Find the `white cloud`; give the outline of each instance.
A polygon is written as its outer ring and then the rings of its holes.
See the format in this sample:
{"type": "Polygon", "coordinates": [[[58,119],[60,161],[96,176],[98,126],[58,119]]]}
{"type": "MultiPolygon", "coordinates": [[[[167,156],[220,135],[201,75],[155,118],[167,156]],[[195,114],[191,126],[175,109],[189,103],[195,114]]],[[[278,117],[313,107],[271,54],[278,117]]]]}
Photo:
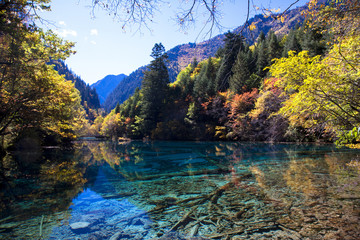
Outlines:
{"type": "Polygon", "coordinates": [[[77,32],[75,30],[67,29],[62,29],[60,30],[56,30],[55,33],[59,35],[61,37],[66,38],[68,36],[72,36],[76,37],[77,36],[77,32]]]}
{"type": "Polygon", "coordinates": [[[66,26],[66,25],[65,21],[59,21],[59,25],[61,25],[66,26]]]}
{"type": "Polygon", "coordinates": [[[90,41],[91,44],[96,45],[96,42],[94,41],[90,41]]]}
{"type": "Polygon", "coordinates": [[[98,33],[98,30],[96,29],[91,29],[90,31],[90,35],[96,35],[97,37],[98,33]]]}

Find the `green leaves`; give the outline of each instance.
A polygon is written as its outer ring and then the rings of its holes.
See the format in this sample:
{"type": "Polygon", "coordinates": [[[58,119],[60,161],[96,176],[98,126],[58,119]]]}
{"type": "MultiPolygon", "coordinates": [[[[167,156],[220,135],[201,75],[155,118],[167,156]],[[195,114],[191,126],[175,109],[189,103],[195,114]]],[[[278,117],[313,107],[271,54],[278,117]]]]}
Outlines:
{"type": "Polygon", "coordinates": [[[343,145],[352,144],[356,143],[360,141],[360,128],[356,127],[353,128],[353,129],[347,132],[346,131],[341,133],[339,136],[338,141],[337,139],[336,144],[341,146],[343,145]]]}
{"type": "Polygon", "coordinates": [[[165,50],[161,43],[159,44],[155,44],[152,55],[155,59],[151,63],[148,68],[149,70],[145,73],[144,78],[142,84],[143,102],[141,110],[141,116],[144,120],[144,126],[145,134],[147,135],[155,128],[157,123],[161,120],[161,115],[165,102],[167,96],[169,79],[169,75],[163,58],[165,50]]]}
{"type": "Polygon", "coordinates": [[[155,59],[162,57],[165,57],[166,59],[165,51],[165,47],[161,44],[163,43],[156,43],[153,48],[152,51],[151,55],[149,55],[155,59]]]}
{"type": "Polygon", "coordinates": [[[0,23],[0,55],[1,59],[0,72],[0,135],[14,137],[27,128],[40,129],[50,134],[55,134],[64,138],[74,138],[85,122],[83,109],[80,104],[79,94],[72,83],[64,79],[48,64],[51,59],[64,59],[74,52],[70,49],[74,44],[64,41],[51,32],[45,32],[31,23],[36,17],[32,11],[36,9],[48,9],[49,0],[22,1],[16,0],[11,2],[7,1],[0,4],[2,21],[0,23]],[[20,13],[26,13],[26,18],[20,13]]]}
{"type": "Polygon", "coordinates": [[[271,74],[276,77],[281,78],[280,86],[289,94],[289,98],[279,112],[289,118],[291,124],[308,128],[323,122],[328,131],[334,131],[339,133],[345,129],[351,129],[360,124],[360,95],[359,76],[360,62],[358,57],[360,53],[360,36],[349,36],[338,44],[335,44],[325,58],[321,60],[320,56],[310,57],[306,51],[300,52],[298,55],[291,51],[288,58],[277,59],[270,69],[271,74]]]}

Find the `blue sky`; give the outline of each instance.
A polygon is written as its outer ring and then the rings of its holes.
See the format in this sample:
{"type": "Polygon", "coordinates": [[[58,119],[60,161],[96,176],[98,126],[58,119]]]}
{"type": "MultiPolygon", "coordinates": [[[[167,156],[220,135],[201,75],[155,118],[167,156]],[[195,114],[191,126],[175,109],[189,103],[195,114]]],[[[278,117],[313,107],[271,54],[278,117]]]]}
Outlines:
{"type": "MultiPolygon", "coordinates": [[[[193,28],[188,29],[186,33],[180,31],[174,19],[176,10],[175,6],[178,6],[179,0],[169,1],[161,6],[161,12],[157,13],[153,23],[149,25],[152,31],[150,31],[144,27],[141,32],[129,29],[125,33],[122,29],[122,24],[118,22],[104,12],[99,9],[95,11],[95,18],[91,18],[91,0],[52,0],[51,5],[52,11],[40,14],[42,17],[51,22],[51,24],[42,25],[44,29],[49,28],[53,29],[58,35],[67,40],[75,42],[76,44],[74,49],[77,53],[66,60],[69,67],[86,82],[91,84],[101,79],[109,74],[118,74],[123,73],[128,75],[139,67],[147,64],[151,61],[150,52],[155,43],[161,42],[165,47],[168,50],[180,44],[191,42],[200,42],[207,39],[209,36],[199,35],[203,26],[204,19],[198,19],[196,24],[193,28]]],[[[246,1],[226,0],[220,7],[222,13],[221,24],[225,27],[219,31],[216,31],[213,36],[233,29],[238,26],[243,24],[246,18],[246,1]]],[[[290,4],[289,0],[272,1],[270,0],[251,0],[251,15],[260,14],[253,6],[275,9],[285,10],[290,4]]],[[[304,5],[307,1],[301,0],[294,6],[299,6],[304,5]]]]}

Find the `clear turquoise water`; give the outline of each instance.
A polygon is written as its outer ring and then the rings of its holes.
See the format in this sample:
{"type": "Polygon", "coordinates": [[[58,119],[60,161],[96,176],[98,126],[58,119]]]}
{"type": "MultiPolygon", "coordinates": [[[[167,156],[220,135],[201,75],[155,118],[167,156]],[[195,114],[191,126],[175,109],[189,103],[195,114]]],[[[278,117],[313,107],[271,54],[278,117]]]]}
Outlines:
{"type": "Polygon", "coordinates": [[[74,151],[62,151],[58,149],[46,149],[42,152],[29,152],[15,153],[2,160],[0,178],[0,239],[206,239],[360,239],[360,154],[359,150],[339,149],[331,145],[204,142],[132,142],[124,144],[88,141],[77,143],[74,151]]]}

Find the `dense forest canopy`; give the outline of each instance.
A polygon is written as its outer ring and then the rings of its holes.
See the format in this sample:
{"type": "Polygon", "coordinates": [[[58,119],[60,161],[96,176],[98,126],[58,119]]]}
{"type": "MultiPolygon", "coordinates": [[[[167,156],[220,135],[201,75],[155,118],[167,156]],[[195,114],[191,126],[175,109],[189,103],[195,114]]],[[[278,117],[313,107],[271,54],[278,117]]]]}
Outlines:
{"type": "MultiPolygon", "coordinates": [[[[208,139],[267,141],[337,141],[344,143],[350,143],[358,141],[359,113],[358,93],[359,65],[359,1],[348,1],[330,1],[326,4],[310,1],[305,12],[306,20],[302,26],[297,26],[286,35],[277,35],[271,31],[267,34],[260,34],[255,43],[249,46],[240,34],[228,32],[225,36],[224,45],[215,56],[199,62],[195,60],[179,73],[176,81],[168,86],[166,98],[157,104],[162,110],[157,115],[156,122],[144,129],[144,116],[149,99],[144,96],[146,90],[137,90],[133,96],[117,107],[105,118],[96,122],[100,133],[135,138],[149,137],[155,139],[208,139]]],[[[152,75],[157,72],[150,68],[145,74],[152,75]]],[[[148,86],[149,82],[143,81],[143,86],[148,86]]]]}
{"type": "Polygon", "coordinates": [[[65,77],[66,80],[69,80],[73,82],[75,87],[79,92],[81,97],[81,104],[84,108],[86,112],[87,116],[89,120],[93,121],[95,117],[96,117],[98,112],[97,111],[100,107],[100,102],[98,94],[95,88],[91,87],[90,85],[85,83],[81,78],[71,71],[67,65],[61,60],[51,60],[50,64],[54,64],[54,69],[61,75],[65,77]]]}
{"type": "MultiPolygon", "coordinates": [[[[282,13],[278,13],[267,17],[259,13],[240,26],[234,29],[231,33],[240,34],[244,37],[244,41],[250,45],[253,45],[258,37],[261,33],[266,35],[270,31],[274,31],[276,35],[284,35],[288,33],[290,28],[291,29],[295,28],[297,24],[300,25],[303,23],[305,17],[302,13],[306,8],[306,6],[301,6],[282,13]],[[250,31],[250,28],[245,26],[252,26],[250,31]]],[[[198,43],[187,43],[179,45],[166,51],[168,58],[166,62],[170,78],[170,82],[174,82],[178,74],[195,58],[199,61],[201,61],[210,57],[214,57],[218,49],[224,46],[224,41],[226,33],[224,33],[198,43]]],[[[132,95],[137,87],[141,87],[141,82],[143,75],[143,71],[145,67],[141,67],[131,73],[126,79],[117,85],[102,104],[106,112],[108,112],[115,107],[118,103],[122,103],[132,95]]]]}
{"type": "Polygon", "coordinates": [[[0,133],[2,149],[18,137],[30,129],[41,135],[51,135],[57,138],[65,139],[73,139],[82,128],[86,120],[79,93],[72,82],[64,79],[49,63],[51,59],[64,59],[72,53],[73,43],[67,42],[59,38],[51,31],[45,32],[34,24],[37,17],[36,11],[49,9],[49,1],[45,0],[30,1],[1,1],[0,8],[1,21],[0,26],[0,54],[1,58],[0,65],[0,133]]]}
{"type": "MultiPolygon", "coordinates": [[[[256,239],[265,238],[288,239],[359,239],[359,151],[326,144],[279,144],[255,143],[251,141],[285,142],[326,141],[360,149],[360,0],[331,0],[324,4],[311,0],[304,10],[305,22],[292,28],[289,32],[261,32],[255,41],[249,41],[238,31],[225,33],[223,46],[214,55],[201,59],[194,58],[172,82],[167,63],[169,57],[161,43],[156,43],[149,53],[153,59],[150,64],[130,76],[133,80],[141,75],[142,81],[131,96],[106,113],[100,109],[96,91],[87,85],[62,62],[72,53],[72,43],[63,40],[50,31],[46,32],[36,26],[37,11],[49,9],[49,0],[0,0],[0,238],[13,239],[27,238],[36,239],[119,239],[123,238],[194,239],[206,238],[219,239],[256,239]],[[73,141],[80,136],[111,137],[114,141],[73,141]],[[147,140],[222,140],[218,142],[150,142],[147,140]],[[45,147],[55,144],[68,148],[45,147]],[[127,138],[144,140],[129,142],[127,138]],[[229,143],[223,141],[250,141],[229,143]]],[[[139,0],[151,9],[157,0],[139,0]]],[[[217,0],[194,0],[189,3],[217,3],[217,0]]],[[[110,2],[135,3],[130,1],[114,0],[110,2]]],[[[108,1],[94,0],[98,4],[108,1]]],[[[116,89],[125,92],[129,89],[116,89]]]]}
{"type": "MultiPolygon", "coordinates": [[[[84,83],[61,62],[71,54],[73,43],[65,41],[50,31],[45,32],[34,23],[38,18],[37,11],[50,9],[50,0],[24,1],[20,0],[10,1],[0,2],[0,57],[0,125],[1,151],[26,135],[38,136],[41,144],[49,144],[58,141],[71,140],[82,134],[103,135],[117,137],[164,139],[180,139],[274,141],[336,141],[343,143],[353,143],[358,141],[359,135],[359,29],[359,0],[329,1],[325,4],[311,0],[303,13],[306,17],[305,24],[294,27],[288,34],[262,33],[251,45],[241,36],[242,31],[226,33],[223,46],[214,56],[200,61],[194,60],[179,73],[175,82],[169,83],[169,72],[166,66],[167,57],[162,43],[156,44],[151,55],[154,59],[145,70],[141,88],[122,104],[116,106],[107,116],[97,109],[99,104],[96,92],[84,83]]],[[[156,8],[155,1],[146,1],[147,15],[156,8]]],[[[201,2],[206,6],[215,6],[215,1],[193,1],[194,6],[201,2]]],[[[141,17],[135,8],[132,17],[141,17]]],[[[252,24],[248,28],[253,30],[257,27],[252,24]]],[[[130,5],[132,1],[120,1],[130,5]]],[[[96,0],[95,5],[105,2],[96,0]]],[[[215,7],[208,12],[217,11],[215,7]]],[[[195,13],[189,10],[190,16],[195,13]]]]}

